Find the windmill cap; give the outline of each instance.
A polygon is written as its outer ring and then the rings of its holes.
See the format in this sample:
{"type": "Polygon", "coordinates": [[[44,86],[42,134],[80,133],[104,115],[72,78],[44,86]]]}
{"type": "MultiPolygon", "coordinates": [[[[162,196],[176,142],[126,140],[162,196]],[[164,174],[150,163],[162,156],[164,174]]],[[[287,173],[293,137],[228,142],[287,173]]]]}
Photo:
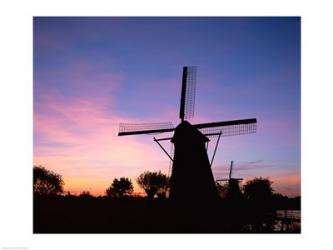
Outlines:
{"type": "Polygon", "coordinates": [[[210,141],[209,139],[196,128],[187,121],[183,121],[176,127],[175,132],[173,137],[171,140],[172,144],[173,143],[176,141],[201,141],[205,143],[206,142],[210,141]]]}

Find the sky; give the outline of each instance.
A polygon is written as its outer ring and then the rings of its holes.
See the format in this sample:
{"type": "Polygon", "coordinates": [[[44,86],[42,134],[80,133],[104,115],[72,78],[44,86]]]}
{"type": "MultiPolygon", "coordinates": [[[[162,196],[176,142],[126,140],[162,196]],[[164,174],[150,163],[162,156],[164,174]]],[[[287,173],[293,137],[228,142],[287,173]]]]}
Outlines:
{"type": "MultiPolygon", "coordinates": [[[[133,181],[135,192],[142,192],[134,180],[144,171],[161,171],[167,175],[170,170],[170,161],[153,140],[153,136],[163,137],[169,134],[128,136],[118,137],[119,123],[173,122],[176,126],[179,122],[179,113],[182,67],[186,65],[197,65],[197,77],[195,114],[190,123],[221,121],[237,119],[257,118],[257,133],[221,138],[212,168],[215,179],[227,177],[231,160],[234,160],[234,177],[242,177],[246,180],[256,177],[269,177],[273,182],[274,190],[288,196],[300,196],[300,19],[296,17],[171,17],[34,17],[33,24],[34,118],[34,165],[41,165],[62,175],[65,182],[64,190],[77,194],[83,191],[88,191],[95,195],[102,195],[114,178],[127,177],[133,181]]],[[[211,140],[208,155],[212,156],[215,140],[211,140]]],[[[170,150],[170,142],[164,142],[163,146],[170,150]]]]}

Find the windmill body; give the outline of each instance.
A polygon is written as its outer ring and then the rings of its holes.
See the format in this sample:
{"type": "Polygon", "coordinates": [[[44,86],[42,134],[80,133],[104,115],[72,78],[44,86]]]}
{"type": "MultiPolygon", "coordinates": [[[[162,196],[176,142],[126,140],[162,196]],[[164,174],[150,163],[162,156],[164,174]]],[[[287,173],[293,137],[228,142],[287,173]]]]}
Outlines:
{"type": "Polygon", "coordinates": [[[237,201],[242,199],[243,196],[242,195],[239,185],[239,181],[244,180],[241,178],[232,178],[233,165],[233,161],[231,161],[231,163],[229,173],[229,178],[227,179],[223,179],[217,180],[218,182],[221,181],[227,181],[228,183],[228,188],[226,196],[226,199],[233,200],[237,201]]]}
{"type": "Polygon", "coordinates": [[[242,198],[242,195],[239,184],[239,179],[232,178],[228,180],[228,190],[226,198],[232,200],[238,200],[242,198]]]}
{"type": "Polygon", "coordinates": [[[173,162],[172,172],[170,180],[170,199],[180,202],[191,203],[190,201],[200,202],[217,200],[219,196],[216,187],[211,168],[205,144],[209,141],[208,137],[214,135],[219,134],[219,136],[229,136],[253,133],[256,133],[256,124],[257,122],[255,118],[239,120],[224,121],[196,124],[190,124],[187,120],[193,116],[194,111],[196,74],[196,67],[184,66],[183,71],[180,110],[179,115],[180,123],[176,128],[170,123],[151,123],[135,124],[121,123],[118,136],[146,134],[152,134],[170,132],[174,132],[173,137],[159,139],[153,138],[173,162]],[[173,159],[159,143],[160,140],[170,140],[174,145],[174,154],[173,159]]]}
{"type": "Polygon", "coordinates": [[[174,145],[174,153],[172,173],[170,180],[170,199],[181,202],[209,201],[213,201],[218,199],[218,194],[215,183],[205,145],[209,140],[206,136],[188,122],[187,121],[183,121],[176,127],[174,135],[171,141],[174,145]],[[193,182],[197,184],[193,186],[193,182]]]}

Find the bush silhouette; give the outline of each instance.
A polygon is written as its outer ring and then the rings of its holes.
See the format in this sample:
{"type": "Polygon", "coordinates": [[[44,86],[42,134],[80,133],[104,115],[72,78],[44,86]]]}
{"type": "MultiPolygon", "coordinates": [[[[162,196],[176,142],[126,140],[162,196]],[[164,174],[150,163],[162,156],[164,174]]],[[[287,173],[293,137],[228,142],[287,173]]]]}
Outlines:
{"type": "Polygon", "coordinates": [[[34,194],[41,195],[58,195],[62,193],[63,193],[63,188],[64,182],[61,175],[58,174],[46,169],[45,167],[41,166],[34,166],[33,169],[33,190],[34,194]]]}
{"type": "Polygon", "coordinates": [[[80,193],[79,197],[84,198],[89,198],[93,197],[90,193],[89,191],[84,191],[80,193]]]}
{"type": "Polygon", "coordinates": [[[166,193],[169,186],[169,178],[164,174],[159,171],[160,172],[153,172],[145,171],[144,173],[140,174],[141,175],[137,178],[137,182],[141,188],[143,188],[147,195],[147,197],[152,199],[157,194],[158,198],[162,198],[166,197],[166,193]]]}
{"type": "Polygon", "coordinates": [[[106,189],[106,195],[109,197],[121,197],[130,195],[133,191],[133,187],[132,182],[127,178],[123,177],[118,180],[117,178],[114,179],[110,187],[106,189]]]}
{"type": "Polygon", "coordinates": [[[273,194],[272,183],[268,178],[257,177],[253,179],[246,182],[247,183],[243,186],[244,194],[245,198],[249,200],[249,201],[258,202],[264,202],[269,201],[272,197],[273,194]]]}

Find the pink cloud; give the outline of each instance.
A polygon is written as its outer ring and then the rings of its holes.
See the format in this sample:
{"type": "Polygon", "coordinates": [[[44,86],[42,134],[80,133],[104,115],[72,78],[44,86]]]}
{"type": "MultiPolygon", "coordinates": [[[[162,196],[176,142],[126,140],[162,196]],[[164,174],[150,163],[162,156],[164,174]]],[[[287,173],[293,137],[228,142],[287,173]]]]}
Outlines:
{"type": "Polygon", "coordinates": [[[134,179],[142,172],[146,170],[167,170],[169,163],[151,139],[133,136],[129,137],[118,137],[118,126],[120,122],[142,122],[138,120],[133,120],[119,115],[115,113],[108,108],[108,100],[105,98],[73,98],[63,100],[62,96],[54,93],[50,94],[46,93],[42,96],[45,106],[40,108],[39,112],[35,112],[34,117],[34,136],[35,140],[34,153],[34,165],[42,165],[63,175],[66,184],[65,189],[70,191],[87,190],[89,186],[93,194],[102,194],[115,177],[125,176],[134,179]]]}
{"type": "Polygon", "coordinates": [[[295,196],[299,196],[301,193],[300,187],[301,188],[300,182],[301,182],[299,174],[294,174],[290,175],[286,175],[274,176],[270,179],[273,181],[273,187],[275,191],[291,197],[295,196]]]}

